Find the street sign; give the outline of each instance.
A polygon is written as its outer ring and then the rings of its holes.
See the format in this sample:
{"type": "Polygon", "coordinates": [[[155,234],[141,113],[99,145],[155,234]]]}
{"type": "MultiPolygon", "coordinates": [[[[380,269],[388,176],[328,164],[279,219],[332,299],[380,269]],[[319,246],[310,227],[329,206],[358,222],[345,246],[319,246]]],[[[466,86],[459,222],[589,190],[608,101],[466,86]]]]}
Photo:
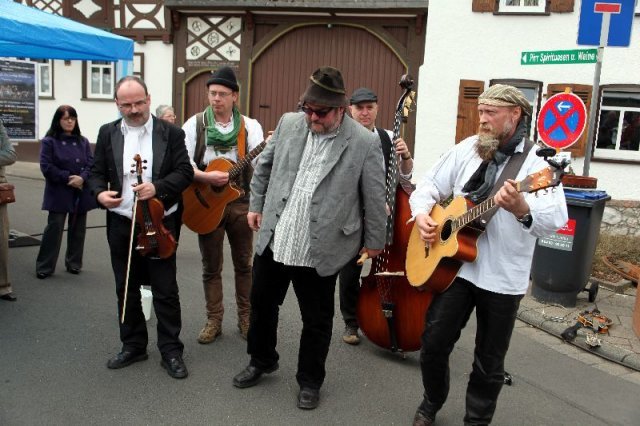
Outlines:
{"type": "Polygon", "coordinates": [[[521,54],[521,65],[547,65],[568,64],[597,63],[597,49],[578,49],[576,50],[535,51],[523,52],[521,54]]]}
{"type": "Polygon", "coordinates": [[[538,116],[537,125],[539,136],[546,145],[558,149],[567,148],[576,142],[580,137],[585,129],[586,119],[586,107],[582,100],[576,95],[572,93],[560,93],[551,96],[543,106],[538,116]]]}
{"type": "Polygon", "coordinates": [[[606,46],[627,47],[630,43],[632,25],[636,0],[582,0],[579,22],[577,44],[582,45],[599,46],[603,18],[605,14],[610,14],[610,22],[606,46]]]}

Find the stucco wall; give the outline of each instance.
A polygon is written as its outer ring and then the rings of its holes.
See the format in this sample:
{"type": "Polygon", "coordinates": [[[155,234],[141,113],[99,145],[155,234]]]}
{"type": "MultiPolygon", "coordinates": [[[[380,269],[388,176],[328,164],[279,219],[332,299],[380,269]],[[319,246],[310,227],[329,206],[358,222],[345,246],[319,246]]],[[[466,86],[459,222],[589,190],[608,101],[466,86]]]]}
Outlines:
{"type": "MultiPolygon", "coordinates": [[[[39,104],[39,136],[43,137],[50,126],[53,115],[57,107],[62,104],[68,104],[74,106],[78,112],[80,128],[84,136],[94,143],[101,125],[118,117],[118,111],[113,100],[100,101],[90,100],[82,100],[82,61],[72,61],[68,66],[61,60],[55,60],[54,65],[54,99],[40,99],[39,104]]],[[[144,53],[145,70],[144,74],[151,98],[152,113],[157,105],[171,103],[172,95],[172,79],[173,57],[172,45],[165,44],[159,41],[154,41],[143,44],[135,43],[135,53],[144,53]]]]}
{"type": "MultiPolygon", "coordinates": [[[[419,180],[441,155],[455,143],[456,121],[459,85],[460,79],[483,80],[487,86],[490,79],[508,78],[543,81],[543,94],[550,83],[564,83],[593,84],[595,64],[520,66],[520,54],[524,51],[559,50],[589,47],[576,45],[580,6],[580,0],[576,0],[574,13],[554,13],[548,16],[508,16],[489,13],[475,13],[471,11],[471,1],[454,8],[448,0],[430,0],[429,5],[425,58],[420,74],[418,100],[415,156],[416,160],[415,179],[419,180]]],[[[640,16],[635,16],[630,48],[605,48],[604,59],[600,84],[639,84],[640,78],[640,16]]],[[[640,173],[640,165],[626,165],[591,162],[589,175],[597,177],[599,188],[604,189],[615,199],[640,200],[640,185],[632,184],[629,178],[640,173]]],[[[583,170],[583,159],[576,159],[572,168],[580,175],[583,170]]]]}

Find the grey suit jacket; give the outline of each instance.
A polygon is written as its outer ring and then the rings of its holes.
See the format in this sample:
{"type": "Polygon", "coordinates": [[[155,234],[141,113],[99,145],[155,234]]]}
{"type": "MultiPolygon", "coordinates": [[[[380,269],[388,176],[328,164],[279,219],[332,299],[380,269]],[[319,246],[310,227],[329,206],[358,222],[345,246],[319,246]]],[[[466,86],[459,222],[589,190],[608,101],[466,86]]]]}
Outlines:
{"type": "MultiPolygon", "coordinates": [[[[309,225],[311,237],[311,258],[319,275],[328,276],[338,272],[360,249],[364,234],[364,246],[370,249],[383,249],[385,242],[386,213],[385,208],[385,179],[382,150],[375,135],[346,115],[337,135],[333,141],[311,200],[311,221],[309,225]]],[[[272,138],[258,160],[251,183],[250,212],[262,213],[262,224],[257,238],[256,253],[262,254],[271,241],[280,216],[285,206],[297,174],[309,131],[303,113],[287,113],[281,118],[272,138]]]]}

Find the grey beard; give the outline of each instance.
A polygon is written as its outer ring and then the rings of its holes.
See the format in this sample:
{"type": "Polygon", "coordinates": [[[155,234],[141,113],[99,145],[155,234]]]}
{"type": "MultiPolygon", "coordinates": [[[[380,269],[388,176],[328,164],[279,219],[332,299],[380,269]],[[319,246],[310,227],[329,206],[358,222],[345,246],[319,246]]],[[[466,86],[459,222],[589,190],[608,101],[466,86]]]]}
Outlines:
{"type": "Polygon", "coordinates": [[[494,135],[484,134],[480,134],[479,139],[476,145],[476,151],[480,158],[484,161],[488,161],[493,159],[494,155],[497,150],[499,146],[499,141],[494,135]]]}

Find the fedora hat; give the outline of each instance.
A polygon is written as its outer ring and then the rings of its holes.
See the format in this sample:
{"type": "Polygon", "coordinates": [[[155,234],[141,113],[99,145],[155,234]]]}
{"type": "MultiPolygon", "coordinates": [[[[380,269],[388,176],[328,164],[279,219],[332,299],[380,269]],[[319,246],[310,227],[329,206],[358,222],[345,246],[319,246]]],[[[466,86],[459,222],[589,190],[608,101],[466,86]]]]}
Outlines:
{"type": "Polygon", "coordinates": [[[310,84],[299,100],[303,103],[310,103],[332,107],[343,107],[348,105],[345,88],[342,76],[339,70],[332,67],[325,66],[317,69],[310,77],[310,84]]]}

